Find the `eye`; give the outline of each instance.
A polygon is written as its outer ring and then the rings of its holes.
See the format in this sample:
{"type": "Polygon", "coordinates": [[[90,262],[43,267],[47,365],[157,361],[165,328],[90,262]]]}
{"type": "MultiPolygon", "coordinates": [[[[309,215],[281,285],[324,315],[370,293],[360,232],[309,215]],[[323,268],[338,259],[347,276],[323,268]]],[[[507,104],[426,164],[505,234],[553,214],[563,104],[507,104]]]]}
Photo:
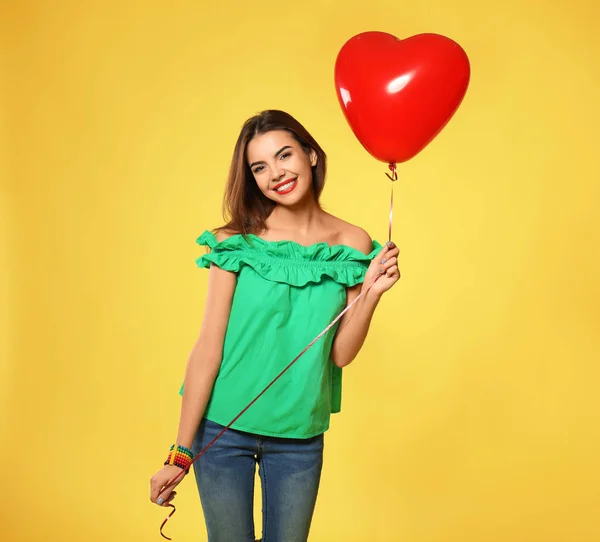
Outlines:
{"type": "Polygon", "coordinates": [[[265,166],[258,166],[254,168],[253,173],[256,174],[260,173],[264,167],[265,166]]]}
{"type": "Polygon", "coordinates": [[[289,152],[285,152],[280,155],[280,159],[284,159],[284,158],[289,156],[292,154],[289,152]]]}

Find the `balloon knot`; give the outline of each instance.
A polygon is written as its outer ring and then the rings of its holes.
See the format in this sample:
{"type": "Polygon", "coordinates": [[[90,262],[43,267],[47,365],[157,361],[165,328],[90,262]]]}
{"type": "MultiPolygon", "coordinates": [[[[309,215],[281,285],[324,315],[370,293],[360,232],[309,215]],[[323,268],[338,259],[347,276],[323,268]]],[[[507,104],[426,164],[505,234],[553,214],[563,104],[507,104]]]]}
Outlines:
{"type": "Polygon", "coordinates": [[[398,177],[396,167],[396,163],[389,163],[388,167],[392,173],[392,175],[386,173],[386,176],[392,181],[397,181],[398,177]]]}

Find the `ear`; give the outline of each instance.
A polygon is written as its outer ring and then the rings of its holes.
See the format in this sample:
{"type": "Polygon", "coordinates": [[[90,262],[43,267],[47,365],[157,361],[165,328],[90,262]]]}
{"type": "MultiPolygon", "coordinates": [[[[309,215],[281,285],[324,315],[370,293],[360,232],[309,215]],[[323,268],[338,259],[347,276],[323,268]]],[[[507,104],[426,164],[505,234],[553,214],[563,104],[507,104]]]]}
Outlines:
{"type": "Polygon", "coordinates": [[[312,167],[316,166],[318,161],[318,157],[316,152],[314,149],[310,149],[309,155],[311,166],[312,167]]]}

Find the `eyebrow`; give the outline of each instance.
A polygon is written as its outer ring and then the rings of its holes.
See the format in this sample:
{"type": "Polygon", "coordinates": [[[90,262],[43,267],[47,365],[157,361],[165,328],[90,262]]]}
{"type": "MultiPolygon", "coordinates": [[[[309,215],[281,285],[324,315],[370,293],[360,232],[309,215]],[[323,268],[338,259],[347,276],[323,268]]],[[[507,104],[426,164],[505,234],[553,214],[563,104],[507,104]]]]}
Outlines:
{"type": "MultiPolygon", "coordinates": [[[[274,156],[276,158],[286,150],[288,149],[292,149],[292,147],[288,145],[283,147],[276,152],[274,156]]],[[[266,162],[262,161],[257,161],[250,164],[249,167],[252,168],[257,165],[259,164],[263,164],[266,162]]]]}

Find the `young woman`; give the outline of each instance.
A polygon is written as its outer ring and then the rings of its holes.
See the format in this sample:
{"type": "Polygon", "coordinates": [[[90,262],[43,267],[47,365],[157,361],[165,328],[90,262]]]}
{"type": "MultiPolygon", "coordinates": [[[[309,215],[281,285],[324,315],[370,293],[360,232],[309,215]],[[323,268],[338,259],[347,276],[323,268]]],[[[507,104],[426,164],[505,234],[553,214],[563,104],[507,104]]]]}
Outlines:
{"type": "Polygon", "coordinates": [[[178,435],[164,466],[151,479],[151,501],[164,506],[172,500],[176,484],[165,489],[165,485],[189,465],[189,458],[196,455],[310,343],[362,290],[376,281],[370,290],[319,340],[193,464],[210,542],[254,542],[253,506],[255,469],[258,464],[263,492],[263,542],[303,542],[307,540],[322,468],[324,432],[328,429],[330,414],[340,411],[342,368],[351,363],[362,347],[378,300],[398,281],[397,248],[390,242],[383,248],[364,231],[324,211],[319,204],[326,173],[326,154],[301,123],[282,111],[268,110],[246,121],[235,146],[224,202],[231,220],[213,233],[206,231],[197,241],[211,250],[197,261],[199,266],[210,268],[208,290],[202,328],[187,365],[178,435]]]}

